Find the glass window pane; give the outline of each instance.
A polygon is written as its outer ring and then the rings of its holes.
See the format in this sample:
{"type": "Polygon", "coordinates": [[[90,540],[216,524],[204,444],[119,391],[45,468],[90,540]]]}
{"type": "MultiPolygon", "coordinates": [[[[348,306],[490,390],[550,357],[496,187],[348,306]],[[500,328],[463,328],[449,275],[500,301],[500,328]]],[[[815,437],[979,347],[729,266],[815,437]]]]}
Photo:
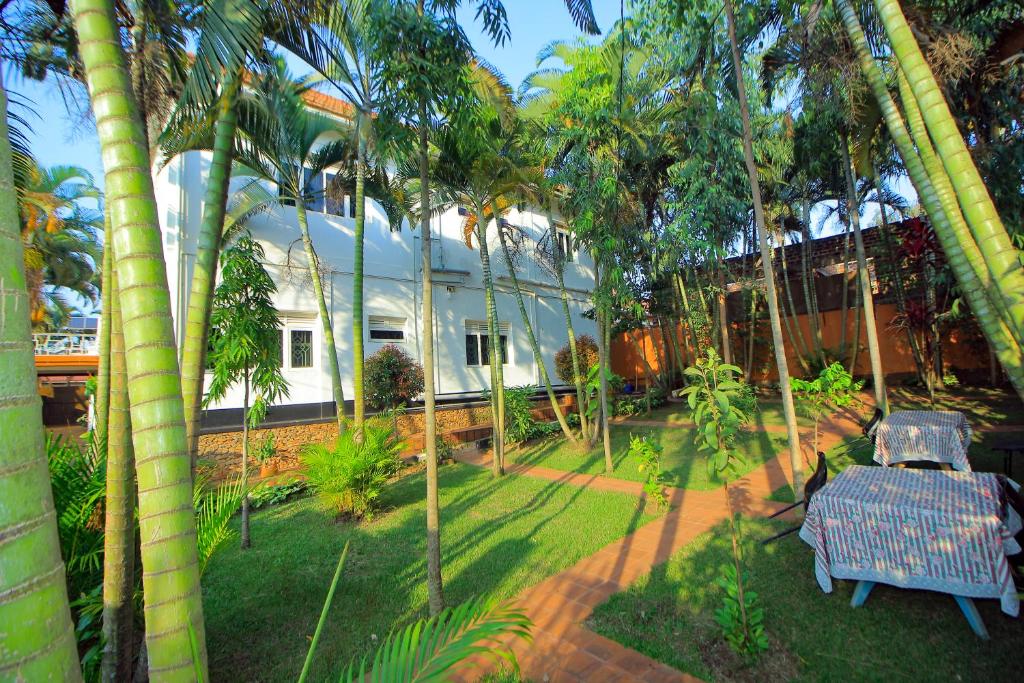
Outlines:
{"type": "Polygon", "coordinates": [[[312,331],[308,330],[292,330],[290,336],[290,343],[291,347],[290,351],[291,367],[296,368],[303,368],[312,367],[312,331]]]}
{"type": "Polygon", "coordinates": [[[489,340],[488,335],[482,334],[479,336],[480,340],[480,347],[481,365],[490,365],[490,357],[489,340]]]}
{"type": "Polygon", "coordinates": [[[324,194],[323,175],[320,173],[313,174],[309,169],[304,169],[304,193],[307,210],[315,212],[324,212],[324,194]]]}
{"type": "Polygon", "coordinates": [[[508,364],[508,339],[507,335],[500,335],[500,347],[501,361],[503,365],[508,364]]]}
{"type": "Polygon", "coordinates": [[[349,201],[349,217],[354,218],[356,217],[356,209],[357,207],[354,194],[348,197],[349,201]]]}
{"type": "Polygon", "coordinates": [[[336,176],[332,173],[326,173],[325,195],[324,198],[325,213],[337,216],[344,216],[344,195],[340,185],[336,187],[334,181],[336,176]]]}
{"type": "Polygon", "coordinates": [[[467,334],[465,335],[466,345],[466,364],[470,366],[479,365],[478,344],[476,335],[467,334]]]}

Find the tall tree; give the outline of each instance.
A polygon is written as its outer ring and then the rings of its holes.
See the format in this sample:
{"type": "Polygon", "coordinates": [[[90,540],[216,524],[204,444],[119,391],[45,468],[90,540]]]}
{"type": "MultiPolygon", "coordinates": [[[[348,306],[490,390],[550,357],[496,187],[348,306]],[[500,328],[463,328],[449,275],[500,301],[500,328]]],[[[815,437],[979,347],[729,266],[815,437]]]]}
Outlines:
{"type": "Polygon", "coordinates": [[[804,467],[800,452],[799,437],[783,336],[773,268],[773,255],[768,242],[757,166],[754,155],[750,117],[744,81],[744,66],[737,37],[735,13],[732,0],[724,0],[727,28],[733,67],[736,78],[737,95],[739,103],[744,156],[752,198],[755,227],[758,233],[765,284],[765,293],[769,309],[774,352],[781,390],[784,414],[787,430],[793,479],[793,490],[798,491],[802,489],[804,467]]]}
{"type": "Polygon", "coordinates": [[[313,292],[318,306],[339,431],[344,429],[344,396],[333,323],[324,290],[319,261],[309,229],[307,203],[324,193],[323,183],[319,182],[325,170],[348,163],[352,157],[348,136],[339,136],[340,121],[307,107],[303,97],[310,87],[308,81],[292,79],[282,59],[276,59],[256,81],[255,90],[261,94],[241,115],[239,125],[240,134],[235,156],[249,172],[278,185],[282,201],[294,204],[313,292]]]}
{"type": "Polygon", "coordinates": [[[7,97],[0,81],[0,246],[0,271],[3,283],[0,296],[5,313],[0,330],[0,354],[4,380],[0,386],[0,428],[4,436],[0,450],[0,533],[0,622],[7,626],[0,630],[0,677],[13,680],[82,680],[69,607],[43,439],[40,398],[37,392],[28,298],[7,122],[7,97]]]}
{"type": "Polygon", "coordinates": [[[151,680],[164,680],[199,672],[206,676],[205,634],[199,580],[195,519],[192,509],[192,479],[184,423],[182,396],[170,309],[170,301],[145,132],[134,97],[112,4],[102,0],[76,0],[72,8],[105,167],[107,196],[113,229],[114,261],[118,276],[137,474],[148,658],[151,680]],[[198,662],[189,655],[194,639],[199,643],[198,662]]]}
{"type": "MultiPolygon", "coordinates": [[[[258,426],[265,416],[269,405],[288,395],[288,387],[282,374],[281,323],[271,298],[277,288],[263,266],[264,250],[249,234],[244,234],[221,255],[221,281],[215,291],[211,318],[212,346],[209,360],[212,367],[212,378],[204,404],[223,399],[231,387],[241,382],[243,390],[243,418],[241,472],[243,492],[248,490],[249,428],[258,426]]],[[[249,505],[247,493],[243,493],[241,508],[241,548],[250,548],[249,505]]]]}

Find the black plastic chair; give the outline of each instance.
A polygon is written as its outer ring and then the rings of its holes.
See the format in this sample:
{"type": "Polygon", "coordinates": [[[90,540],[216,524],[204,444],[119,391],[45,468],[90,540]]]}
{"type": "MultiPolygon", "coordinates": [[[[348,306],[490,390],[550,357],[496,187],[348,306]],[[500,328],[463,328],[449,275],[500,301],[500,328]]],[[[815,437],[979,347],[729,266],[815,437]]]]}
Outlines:
{"type": "Polygon", "coordinates": [[[867,422],[863,428],[863,435],[874,447],[877,437],[877,429],[879,424],[883,417],[882,409],[876,408],[872,417],[868,423],[867,422]]]}
{"type": "MultiPolygon", "coordinates": [[[[1013,509],[1019,516],[1024,517],[1024,496],[1011,485],[1003,475],[997,475],[1000,488],[1000,509],[1005,518],[1009,509],[1013,509]]],[[[1024,552],[1008,556],[1008,558],[1015,583],[1020,587],[1024,582],[1024,577],[1021,573],[1021,568],[1024,564],[1024,552]]],[[[1022,548],[1024,548],[1024,528],[1015,535],[1015,539],[1022,548]]]]}
{"type": "MultiPolygon", "coordinates": [[[[805,484],[803,499],[784,508],[771,515],[770,518],[775,518],[803,504],[806,513],[813,495],[824,486],[827,481],[828,473],[827,462],[824,453],[818,451],[818,459],[815,471],[805,484]]],[[[800,530],[800,526],[796,526],[773,536],[763,541],[765,545],[800,530]]]]}

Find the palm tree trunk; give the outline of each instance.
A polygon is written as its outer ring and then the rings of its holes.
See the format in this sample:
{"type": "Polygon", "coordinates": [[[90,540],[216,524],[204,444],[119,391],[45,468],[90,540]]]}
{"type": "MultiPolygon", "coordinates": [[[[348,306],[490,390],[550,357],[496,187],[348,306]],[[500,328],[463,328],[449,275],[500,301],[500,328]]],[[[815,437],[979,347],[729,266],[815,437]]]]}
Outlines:
{"type": "Polygon", "coordinates": [[[722,347],[723,352],[722,356],[725,363],[732,364],[733,360],[730,339],[728,322],[727,301],[726,282],[723,268],[720,263],[716,268],[719,288],[717,294],[719,317],[719,323],[722,347]]]}
{"type": "Polygon", "coordinates": [[[125,64],[112,4],[103,0],[75,0],[74,7],[76,28],[105,168],[106,196],[113,224],[114,262],[118,276],[137,478],[149,673],[154,682],[207,674],[204,619],[201,598],[191,470],[167,279],[146,141],[125,64]],[[194,641],[198,643],[198,662],[189,655],[194,641]]]}
{"type": "Polygon", "coordinates": [[[850,226],[849,217],[847,217],[847,222],[844,229],[844,238],[842,255],[843,281],[843,288],[841,298],[840,339],[840,343],[839,356],[841,361],[845,359],[847,355],[848,319],[848,305],[849,291],[848,272],[849,256],[850,234],[850,226]]]}
{"type": "MultiPolygon", "coordinates": [[[[583,382],[583,376],[569,304],[569,299],[564,279],[564,261],[556,264],[555,271],[560,293],[560,299],[566,323],[568,342],[572,362],[573,378],[577,400],[577,413],[580,418],[581,437],[591,445],[587,436],[589,432],[588,427],[588,421],[585,411],[585,396],[583,382]]],[[[554,226],[554,222],[549,218],[549,222],[554,226]]]]}
{"type": "Polygon", "coordinates": [[[488,329],[488,359],[491,378],[491,387],[490,398],[493,422],[492,424],[493,440],[492,474],[496,477],[503,475],[505,437],[503,408],[504,390],[502,359],[500,351],[500,328],[497,315],[493,276],[490,264],[489,246],[487,242],[487,221],[484,217],[484,207],[482,203],[476,205],[477,217],[477,229],[485,299],[485,310],[488,329]]]}
{"type": "Polygon", "coordinates": [[[353,382],[354,424],[357,430],[362,427],[365,415],[364,384],[364,348],[363,309],[365,206],[366,147],[361,130],[358,134],[355,197],[356,206],[354,244],[353,288],[352,307],[353,365],[353,382]]]}
{"type": "MultiPolygon", "coordinates": [[[[604,303],[599,301],[597,310],[599,377],[600,422],[603,440],[603,445],[606,473],[612,473],[614,466],[611,451],[611,445],[609,424],[607,368],[606,327],[608,323],[604,303]]],[[[600,292],[601,282],[601,270],[598,263],[597,253],[593,258],[595,266],[595,290],[600,292]]]]}
{"type": "Polygon", "coordinates": [[[810,262],[812,255],[810,240],[810,202],[805,196],[802,200],[801,255],[801,272],[804,300],[813,350],[813,354],[823,368],[825,364],[823,344],[819,318],[812,303],[812,291],[815,286],[815,282],[813,266],[810,262]]]}
{"type": "Polygon", "coordinates": [[[107,441],[107,426],[109,414],[111,361],[110,356],[110,347],[111,319],[110,314],[112,295],[111,279],[113,263],[113,250],[111,244],[112,231],[110,225],[109,213],[104,211],[104,250],[101,267],[101,313],[98,368],[95,398],[93,403],[95,414],[95,434],[98,438],[97,442],[101,448],[107,441]]]}
{"type": "Polygon", "coordinates": [[[315,297],[317,301],[327,355],[330,375],[332,384],[332,392],[336,407],[336,417],[339,433],[344,432],[344,397],[337,351],[333,329],[333,323],[326,302],[319,270],[319,262],[313,246],[308,227],[307,213],[302,198],[297,198],[295,206],[306,257],[315,297]]]}
{"type": "Polygon", "coordinates": [[[785,233],[782,232],[781,244],[779,248],[780,256],[781,274],[780,279],[785,297],[783,304],[784,321],[797,355],[797,360],[805,374],[809,374],[810,368],[806,341],[804,340],[789,282],[788,264],[786,254],[785,233]]]}
{"type": "Polygon", "coordinates": [[[0,634],[0,678],[7,680],[82,680],[78,655],[69,609],[64,567],[61,558],[49,474],[44,450],[41,402],[37,388],[17,196],[14,184],[7,121],[7,96],[0,80],[0,310],[4,311],[0,328],[0,364],[4,369],[4,381],[0,386],[0,471],[0,533],[4,545],[0,556],[0,634]]]}
{"type": "Polygon", "coordinates": [[[803,487],[803,468],[787,359],[785,353],[777,294],[775,287],[772,259],[768,241],[756,164],[753,151],[750,118],[744,83],[742,62],[736,36],[735,19],[732,0],[725,0],[725,6],[734,72],[737,76],[737,85],[743,136],[744,155],[752,195],[755,224],[758,234],[765,277],[766,294],[771,322],[773,344],[782,395],[783,408],[787,430],[793,479],[793,491],[800,491],[803,487]]]}
{"type": "Polygon", "coordinates": [[[245,367],[243,373],[243,410],[241,468],[243,495],[241,505],[241,519],[240,546],[243,550],[251,547],[250,535],[248,481],[249,419],[250,380],[249,368],[245,367]]]}
{"type": "Polygon", "coordinates": [[[860,226],[855,183],[852,164],[847,146],[848,142],[844,134],[841,146],[846,180],[847,198],[851,220],[853,227],[865,328],[871,367],[874,393],[877,408],[888,414],[887,395],[878,339],[870,274],[867,264],[866,252],[860,226]]]}
{"type": "MultiPolygon", "coordinates": [[[[891,231],[884,202],[879,201],[880,223],[885,249],[889,255],[889,261],[896,299],[897,310],[901,315],[906,316],[906,295],[900,266],[897,261],[895,244],[892,239],[891,231]]],[[[920,380],[926,383],[925,366],[921,350],[916,337],[908,325],[904,325],[915,366],[920,380]]],[[[877,196],[881,198],[882,185],[876,164],[872,163],[873,182],[877,196]]]]}
{"type": "Polygon", "coordinates": [[[913,145],[900,113],[887,87],[885,79],[871,53],[856,13],[848,0],[837,0],[837,6],[871,89],[880,106],[887,128],[903,159],[908,173],[920,199],[932,221],[937,236],[963,293],[987,339],[992,346],[1010,381],[1019,395],[1024,399],[1024,365],[1020,346],[988,297],[989,281],[979,274],[985,271],[977,245],[960,240],[913,145]]]}
{"type": "Polygon", "coordinates": [[[104,645],[101,663],[101,675],[103,682],[127,681],[131,679],[134,639],[133,609],[135,545],[135,491],[134,458],[131,442],[131,424],[127,391],[125,355],[116,273],[112,269],[107,284],[111,291],[111,303],[108,313],[110,332],[110,399],[107,443],[106,486],[106,503],[104,533],[103,614],[102,624],[104,645]]]}
{"type": "Polygon", "coordinates": [[[905,76],[925,122],[929,136],[947,174],[971,232],[990,272],[995,288],[1009,314],[1007,324],[1019,343],[1024,337],[1024,271],[1020,250],[1015,248],[957,126],[942,91],[924,57],[897,0],[875,0],[875,6],[888,35],[901,71],[905,76]]]}
{"type": "Polygon", "coordinates": [[[217,120],[215,125],[213,152],[207,181],[202,220],[197,238],[196,260],[190,290],[181,355],[182,388],[189,453],[194,467],[198,456],[199,429],[209,331],[209,324],[231,174],[237,118],[236,105],[241,79],[236,77],[227,82],[217,106],[217,120]]]}
{"type": "MultiPolygon", "coordinates": [[[[426,473],[427,575],[428,600],[430,615],[435,616],[444,609],[444,602],[440,547],[440,515],[439,508],[436,439],[436,420],[434,386],[433,309],[432,298],[432,264],[429,202],[429,119],[427,102],[423,100],[420,105],[419,118],[419,155],[421,231],[422,303],[422,363],[424,371],[424,394],[426,473]]],[[[424,12],[424,0],[418,0],[417,11],[421,18],[424,12]]]]}
{"type": "Polygon", "coordinates": [[[751,296],[751,304],[747,350],[746,365],[744,371],[744,376],[747,382],[752,382],[752,373],[754,358],[755,343],[757,316],[757,288],[753,287],[750,292],[751,296]]]}
{"type": "MultiPolygon", "coordinates": [[[[512,262],[504,232],[499,223],[498,233],[503,255],[508,266],[509,273],[513,284],[513,289],[521,317],[533,355],[534,361],[537,366],[552,409],[563,433],[571,443],[576,444],[580,441],[569,427],[554,390],[531,322],[524,301],[517,274],[512,262]]],[[[498,217],[497,206],[493,206],[492,212],[498,217]]]]}

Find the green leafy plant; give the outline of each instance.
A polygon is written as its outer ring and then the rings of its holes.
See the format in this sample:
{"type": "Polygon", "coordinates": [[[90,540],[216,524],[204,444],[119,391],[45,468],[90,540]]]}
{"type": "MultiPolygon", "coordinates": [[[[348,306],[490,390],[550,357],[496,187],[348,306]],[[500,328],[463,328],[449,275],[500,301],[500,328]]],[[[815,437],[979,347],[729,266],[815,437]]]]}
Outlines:
{"type": "Polygon", "coordinates": [[[721,576],[715,582],[725,593],[722,607],[715,611],[714,618],[722,629],[725,639],[734,651],[748,658],[755,658],[759,653],[768,649],[769,644],[764,625],[764,610],[757,605],[757,593],[750,590],[743,590],[743,586],[750,578],[745,573],[741,581],[735,565],[724,565],[721,576]]]}
{"type": "Polygon", "coordinates": [[[729,476],[735,472],[735,465],[745,461],[735,446],[736,435],[748,415],[737,406],[745,397],[744,383],[738,379],[742,371],[736,366],[722,363],[713,348],[705,356],[683,372],[692,383],[681,392],[686,398],[697,426],[698,448],[708,454],[709,473],[721,477],[729,510],[733,564],[725,568],[718,582],[725,591],[722,608],[716,614],[716,619],[723,629],[723,634],[732,649],[745,657],[755,658],[768,647],[763,625],[764,615],[762,609],[756,607],[756,594],[745,590],[742,553],[741,532],[729,490],[729,476]]]}
{"type": "Polygon", "coordinates": [[[821,370],[818,376],[810,381],[792,377],[790,383],[800,411],[814,420],[814,429],[813,452],[817,454],[818,448],[820,420],[830,414],[837,408],[849,406],[857,400],[857,394],[863,386],[863,381],[855,382],[850,374],[841,363],[832,363],[821,370]]]}
{"type": "Polygon", "coordinates": [[[669,501],[665,491],[666,481],[661,468],[661,457],[663,448],[660,444],[650,440],[645,436],[639,436],[631,435],[628,455],[637,460],[638,471],[646,475],[643,485],[644,494],[650,499],[654,501],[661,510],[668,507],[669,501]]]}
{"type": "Polygon", "coordinates": [[[253,452],[253,458],[257,463],[264,464],[277,455],[274,433],[272,431],[267,433],[264,439],[256,443],[253,452]]]}
{"type": "MultiPolygon", "coordinates": [[[[240,477],[214,488],[210,488],[205,477],[197,476],[193,491],[193,504],[196,515],[197,539],[201,574],[205,571],[207,564],[217,549],[230,539],[236,536],[238,532],[231,527],[230,521],[241,505],[246,493],[245,481],[240,477]]],[[[261,487],[255,487],[253,491],[259,491],[261,487]]]]}
{"type": "Polygon", "coordinates": [[[257,509],[267,506],[277,505],[286,502],[289,498],[302,492],[307,489],[307,484],[303,481],[298,479],[289,482],[267,486],[262,486],[250,493],[250,508],[257,509]]]}
{"type": "Polygon", "coordinates": [[[332,448],[322,444],[309,445],[303,451],[300,458],[307,483],[312,491],[331,509],[339,515],[350,515],[357,518],[371,518],[387,482],[401,469],[400,453],[404,444],[386,418],[374,418],[366,421],[361,429],[348,429],[339,436],[332,448]]]}
{"type": "MultiPolygon", "coordinates": [[[[249,430],[264,421],[269,405],[288,395],[288,386],[281,371],[281,323],[272,299],[277,287],[263,266],[265,255],[262,246],[247,233],[243,233],[220,257],[221,277],[214,293],[210,325],[217,333],[212,335],[209,359],[212,369],[212,376],[203,406],[224,398],[231,386],[241,384],[243,397],[241,472],[241,488],[246,489],[248,480],[249,430]]],[[[241,495],[241,548],[250,547],[249,509],[248,496],[241,495]]]]}
{"type": "Polygon", "coordinates": [[[383,410],[407,404],[423,392],[424,386],[423,367],[408,354],[396,345],[389,343],[367,358],[365,363],[364,378],[367,402],[377,410],[383,410]]]}

